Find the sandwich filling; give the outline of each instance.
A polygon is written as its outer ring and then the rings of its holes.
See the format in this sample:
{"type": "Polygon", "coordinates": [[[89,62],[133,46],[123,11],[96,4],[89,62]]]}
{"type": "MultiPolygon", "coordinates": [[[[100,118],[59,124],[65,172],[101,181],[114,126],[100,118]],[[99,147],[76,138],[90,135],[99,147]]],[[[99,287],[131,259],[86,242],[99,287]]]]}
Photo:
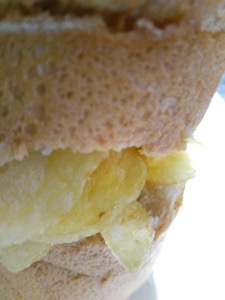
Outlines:
{"type": "Polygon", "coordinates": [[[70,150],[56,150],[45,156],[38,152],[32,152],[21,161],[13,161],[3,166],[0,170],[0,261],[10,272],[18,272],[39,260],[48,253],[53,245],[74,242],[86,237],[100,233],[120,264],[129,271],[135,271],[140,267],[147,254],[154,235],[147,212],[137,200],[146,183],[150,182],[160,185],[170,185],[187,181],[194,173],[189,157],[186,151],[173,152],[167,156],[159,157],[148,157],[142,154],[138,149],[131,148],[118,152],[110,151],[106,152],[74,153],[70,150]]]}

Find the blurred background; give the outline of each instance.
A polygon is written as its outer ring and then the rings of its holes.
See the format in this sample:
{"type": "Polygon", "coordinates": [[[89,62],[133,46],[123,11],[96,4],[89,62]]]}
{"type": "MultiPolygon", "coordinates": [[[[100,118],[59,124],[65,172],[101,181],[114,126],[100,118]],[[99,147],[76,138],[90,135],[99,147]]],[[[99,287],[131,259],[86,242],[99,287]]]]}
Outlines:
{"type": "Polygon", "coordinates": [[[154,274],[144,286],[129,299],[132,300],[166,300],[170,299],[175,300],[195,300],[199,299],[210,300],[214,299],[221,300],[225,300],[225,184],[225,73],[203,120],[195,132],[195,139],[200,142],[199,145],[193,145],[190,147],[191,155],[197,174],[196,178],[192,179],[187,183],[183,205],[169,231],[162,250],[155,266],[154,274]]]}

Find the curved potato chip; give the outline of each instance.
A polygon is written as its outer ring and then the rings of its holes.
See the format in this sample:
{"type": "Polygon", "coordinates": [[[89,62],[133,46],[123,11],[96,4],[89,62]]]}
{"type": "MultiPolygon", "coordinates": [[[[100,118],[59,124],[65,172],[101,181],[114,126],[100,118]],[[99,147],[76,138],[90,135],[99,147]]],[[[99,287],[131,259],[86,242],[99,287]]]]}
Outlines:
{"type": "Polygon", "coordinates": [[[137,271],[143,262],[148,253],[149,249],[153,236],[153,231],[149,221],[147,212],[138,202],[134,202],[127,207],[123,207],[118,211],[114,211],[117,216],[117,223],[113,224],[101,231],[102,236],[109,247],[113,254],[121,265],[128,271],[137,271]]]}
{"type": "Polygon", "coordinates": [[[43,234],[48,227],[55,224],[65,215],[69,212],[81,195],[86,182],[93,171],[97,168],[100,163],[107,155],[107,153],[99,152],[94,152],[90,154],[73,153],[69,150],[58,150],[46,157],[35,151],[22,161],[14,161],[0,169],[0,247],[8,247],[13,244],[19,244],[27,240],[31,240],[34,235],[43,234]]]}
{"type": "Polygon", "coordinates": [[[181,183],[185,182],[189,179],[195,177],[195,172],[191,163],[191,161],[187,151],[173,151],[169,155],[160,157],[145,157],[146,165],[147,163],[148,171],[147,180],[154,183],[162,185],[169,185],[181,183]]]}
{"type": "Polygon", "coordinates": [[[39,260],[50,251],[51,246],[46,244],[31,242],[32,241],[27,241],[20,245],[13,245],[9,247],[5,248],[0,248],[0,262],[10,271],[15,273],[20,271],[29,266],[34,262],[38,261],[39,260]]]}
{"type": "Polygon", "coordinates": [[[141,192],[146,180],[146,166],[143,160],[133,148],[119,153],[112,152],[109,157],[102,161],[98,168],[91,176],[84,189],[84,191],[80,199],[76,200],[74,208],[61,219],[59,223],[49,228],[44,235],[36,237],[35,240],[40,240],[44,242],[56,243],[71,242],[94,234],[98,232],[108,224],[118,222],[112,218],[111,211],[118,205],[122,203],[127,205],[137,199],[141,192]]]}

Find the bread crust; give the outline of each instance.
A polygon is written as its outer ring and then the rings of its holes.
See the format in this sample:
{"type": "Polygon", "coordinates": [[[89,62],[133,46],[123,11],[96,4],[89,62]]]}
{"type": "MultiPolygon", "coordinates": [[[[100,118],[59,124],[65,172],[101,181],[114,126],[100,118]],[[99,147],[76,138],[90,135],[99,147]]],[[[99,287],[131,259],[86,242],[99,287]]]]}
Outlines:
{"type": "Polygon", "coordinates": [[[28,268],[16,274],[11,273],[0,265],[0,295],[2,300],[9,300],[9,295],[11,296],[10,300],[17,300],[21,299],[26,300],[65,300],[93,299],[104,300],[125,299],[143,283],[152,271],[154,264],[162,245],[166,232],[173,220],[181,204],[184,185],[177,185],[166,187],[149,184],[145,186],[139,199],[143,206],[148,210],[150,221],[156,234],[147,258],[138,272],[132,273],[126,272],[123,267],[119,265],[100,235],[93,236],[74,243],[54,246],[48,255],[43,258],[40,262],[35,263],[28,268]]]}
{"type": "Polygon", "coordinates": [[[143,17],[138,18],[128,32],[122,30],[115,32],[106,24],[102,15],[97,15],[86,17],[61,17],[55,18],[44,15],[33,18],[24,18],[21,24],[21,17],[4,19],[0,25],[0,63],[1,67],[0,78],[0,165],[14,159],[21,159],[31,150],[46,150],[71,147],[74,151],[89,152],[96,150],[120,150],[127,147],[141,147],[150,153],[157,155],[185,147],[186,139],[190,137],[205,112],[225,67],[225,45],[224,32],[213,33],[203,29],[199,12],[192,15],[192,19],[180,21],[176,23],[169,22],[162,28],[143,17]]]}

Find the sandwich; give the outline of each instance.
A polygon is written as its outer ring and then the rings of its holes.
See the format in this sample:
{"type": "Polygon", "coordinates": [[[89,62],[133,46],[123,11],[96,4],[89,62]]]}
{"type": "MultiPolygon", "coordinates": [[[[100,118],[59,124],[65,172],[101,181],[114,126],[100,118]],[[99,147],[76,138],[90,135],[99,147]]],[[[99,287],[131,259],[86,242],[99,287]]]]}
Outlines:
{"type": "Polygon", "coordinates": [[[151,272],[167,231],[181,205],[186,181],[195,175],[186,149],[195,129],[203,117],[225,67],[225,13],[224,1],[216,0],[189,1],[139,0],[128,1],[78,0],[0,0],[0,300],[32,299],[36,300],[75,299],[125,299],[144,282],[151,272]]]}

